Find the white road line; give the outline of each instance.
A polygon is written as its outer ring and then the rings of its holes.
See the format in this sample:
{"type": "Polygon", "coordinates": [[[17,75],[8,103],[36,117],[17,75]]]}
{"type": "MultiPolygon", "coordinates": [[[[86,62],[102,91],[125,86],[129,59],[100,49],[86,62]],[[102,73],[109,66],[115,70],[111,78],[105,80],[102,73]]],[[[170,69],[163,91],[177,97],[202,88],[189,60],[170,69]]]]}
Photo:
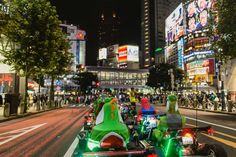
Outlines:
{"type": "MultiPolygon", "coordinates": [[[[218,124],[213,123],[205,121],[198,119],[197,120],[198,122],[202,122],[203,123],[212,125],[223,128],[231,130],[236,131],[236,129],[234,128],[229,127],[218,124]]],[[[188,119],[196,121],[196,118],[186,117],[188,119]]]]}
{"type": "MultiPolygon", "coordinates": [[[[76,137],[73,142],[70,146],[66,153],[65,153],[64,157],[71,157],[73,155],[74,151],[76,148],[79,142],[79,139],[76,137]]],[[[79,131],[83,131],[84,130],[84,126],[83,128],[79,131]]]]}
{"type": "Polygon", "coordinates": [[[36,125],[28,127],[15,130],[9,131],[10,132],[1,133],[0,136],[2,138],[7,137],[7,139],[3,141],[0,142],[0,146],[19,137],[25,134],[38,128],[48,123],[44,123],[42,124],[36,125]]]}

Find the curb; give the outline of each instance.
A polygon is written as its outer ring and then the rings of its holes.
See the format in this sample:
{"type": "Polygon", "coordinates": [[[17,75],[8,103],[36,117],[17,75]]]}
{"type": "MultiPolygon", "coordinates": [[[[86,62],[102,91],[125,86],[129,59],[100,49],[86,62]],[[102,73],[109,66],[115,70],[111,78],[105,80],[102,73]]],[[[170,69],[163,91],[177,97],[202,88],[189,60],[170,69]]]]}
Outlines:
{"type": "MultiPolygon", "coordinates": [[[[236,115],[236,113],[223,111],[217,111],[205,109],[197,109],[198,111],[202,111],[216,113],[225,114],[232,115],[236,115]]],[[[180,106],[179,108],[188,109],[193,110],[197,110],[193,108],[183,107],[180,106]]]]}
{"type": "Polygon", "coordinates": [[[58,109],[62,109],[62,107],[58,108],[57,108],[46,110],[36,112],[32,112],[18,115],[14,116],[7,117],[4,119],[0,119],[0,123],[12,120],[26,117],[37,114],[45,112],[54,110],[58,109]]]}

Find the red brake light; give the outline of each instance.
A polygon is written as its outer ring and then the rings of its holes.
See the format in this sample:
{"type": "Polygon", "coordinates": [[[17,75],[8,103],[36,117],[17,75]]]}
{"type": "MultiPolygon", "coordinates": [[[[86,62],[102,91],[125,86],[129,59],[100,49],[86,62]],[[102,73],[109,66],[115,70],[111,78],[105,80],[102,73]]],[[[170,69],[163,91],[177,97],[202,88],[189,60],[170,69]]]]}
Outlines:
{"type": "Polygon", "coordinates": [[[158,155],[154,154],[151,154],[147,155],[147,157],[158,157],[158,155]]]}
{"type": "Polygon", "coordinates": [[[184,137],[192,137],[192,134],[188,133],[186,133],[185,132],[184,137]]]}
{"type": "Polygon", "coordinates": [[[209,128],[207,132],[209,133],[207,134],[213,134],[214,132],[215,131],[211,128],[210,129],[209,128]]]}

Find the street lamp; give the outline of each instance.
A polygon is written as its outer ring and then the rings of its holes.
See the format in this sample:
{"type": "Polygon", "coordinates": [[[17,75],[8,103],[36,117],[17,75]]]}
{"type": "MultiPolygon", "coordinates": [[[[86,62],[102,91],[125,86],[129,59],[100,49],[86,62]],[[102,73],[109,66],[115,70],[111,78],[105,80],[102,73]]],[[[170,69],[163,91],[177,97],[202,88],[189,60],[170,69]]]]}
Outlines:
{"type": "Polygon", "coordinates": [[[63,77],[65,78],[62,80],[64,80],[63,84],[64,90],[64,104],[66,104],[65,91],[66,93],[65,87],[66,89],[66,85],[65,85],[67,81],[67,77],[63,77]]]}

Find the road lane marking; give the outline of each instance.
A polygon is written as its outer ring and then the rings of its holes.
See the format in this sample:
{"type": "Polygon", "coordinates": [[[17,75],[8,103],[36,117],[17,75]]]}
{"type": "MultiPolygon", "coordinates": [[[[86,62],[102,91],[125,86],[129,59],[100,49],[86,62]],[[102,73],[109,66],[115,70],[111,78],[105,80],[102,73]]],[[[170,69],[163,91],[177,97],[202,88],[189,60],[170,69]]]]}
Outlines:
{"type": "MultiPolygon", "coordinates": [[[[224,144],[234,148],[236,148],[236,143],[231,141],[220,138],[215,136],[209,135],[205,133],[201,133],[201,134],[213,139],[222,143],[224,143],[224,144]]],[[[214,133],[223,135],[224,136],[229,137],[233,139],[236,139],[236,137],[220,132],[216,131],[214,133]]],[[[196,125],[194,125],[186,123],[186,125],[194,127],[196,127],[196,125]]]]}
{"type": "Polygon", "coordinates": [[[15,139],[36,129],[48,123],[44,123],[42,124],[36,125],[28,127],[15,130],[9,131],[10,132],[1,133],[0,135],[0,139],[4,139],[6,140],[0,141],[0,146],[15,139]]]}
{"type": "MultiPolygon", "coordinates": [[[[203,123],[212,125],[223,128],[231,130],[236,131],[236,129],[234,128],[229,127],[217,124],[205,121],[198,119],[197,120],[198,122],[202,122],[203,123]]],[[[196,121],[196,119],[195,118],[187,117],[186,115],[186,118],[192,120],[196,121]]]]}
{"type": "Polygon", "coordinates": [[[231,141],[226,140],[215,136],[212,136],[204,133],[202,134],[208,137],[218,141],[225,144],[226,145],[227,145],[234,148],[235,150],[236,146],[236,143],[231,141]]]}
{"type": "MultiPolygon", "coordinates": [[[[214,133],[222,135],[233,139],[236,139],[236,137],[234,136],[232,136],[228,134],[223,133],[218,131],[214,131],[214,133]]],[[[194,127],[196,127],[196,125],[191,125],[193,124],[186,123],[186,125],[194,127]]]]}
{"type": "MultiPolygon", "coordinates": [[[[73,142],[70,146],[66,153],[65,153],[64,157],[71,157],[73,154],[79,142],[79,141],[78,137],[76,137],[73,142]]],[[[80,132],[84,130],[84,126],[80,131],[80,132]]]]}

